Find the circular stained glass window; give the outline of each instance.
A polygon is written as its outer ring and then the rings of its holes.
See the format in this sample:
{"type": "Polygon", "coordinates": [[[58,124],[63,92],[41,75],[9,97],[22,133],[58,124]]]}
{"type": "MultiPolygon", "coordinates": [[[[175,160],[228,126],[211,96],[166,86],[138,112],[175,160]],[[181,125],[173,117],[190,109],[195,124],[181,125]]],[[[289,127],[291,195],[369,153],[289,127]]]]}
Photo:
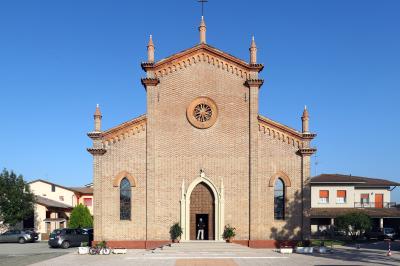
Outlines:
{"type": "Polygon", "coordinates": [[[194,99],[187,109],[187,117],[190,123],[197,128],[203,129],[211,127],[216,121],[217,117],[217,111],[218,113],[217,107],[214,101],[207,97],[199,97],[194,99]]]}
{"type": "Polygon", "coordinates": [[[200,103],[202,104],[198,104],[194,109],[193,114],[197,121],[201,122],[205,122],[211,119],[212,115],[212,110],[210,106],[204,103],[200,103]]]}

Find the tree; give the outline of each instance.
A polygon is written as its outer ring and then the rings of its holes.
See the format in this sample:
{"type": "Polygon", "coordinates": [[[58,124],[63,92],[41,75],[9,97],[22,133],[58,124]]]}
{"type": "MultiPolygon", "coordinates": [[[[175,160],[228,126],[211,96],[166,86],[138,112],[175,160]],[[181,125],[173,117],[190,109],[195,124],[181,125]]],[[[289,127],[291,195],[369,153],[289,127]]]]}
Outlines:
{"type": "Polygon", "coordinates": [[[0,220],[5,224],[14,225],[19,222],[31,216],[33,212],[34,208],[35,197],[33,193],[31,193],[29,186],[23,179],[23,175],[16,175],[13,171],[9,172],[5,168],[0,175],[0,220]]]}
{"type": "Polygon", "coordinates": [[[93,227],[93,219],[88,208],[82,204],[80,204],[73,208],[70,218],[69,223],[69,227],[74,228],[89,228],[93,227]]]}
{"type": "Polygon", "coordinates": [[[337,217],[337,225],[338,229],[343,230],[354,239],[361,235],[366,231],[371,229],[371,220],[369,216],[368,215],[361,212],[354,212],[346,214],[337,217]]]}

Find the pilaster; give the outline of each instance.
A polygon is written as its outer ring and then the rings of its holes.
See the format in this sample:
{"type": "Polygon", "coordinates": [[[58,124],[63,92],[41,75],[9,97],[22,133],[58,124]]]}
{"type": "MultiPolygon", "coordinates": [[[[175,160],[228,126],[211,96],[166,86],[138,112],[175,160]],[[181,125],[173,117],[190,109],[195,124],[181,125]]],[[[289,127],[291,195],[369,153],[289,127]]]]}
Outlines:
{"type": "Polygon", "coordinates": [[[103,145],[102,140],[102,131],[94,131],[87,134],[93,141],[93,146],[86,150],[93,155],[93,197],[94,201],[93,205],[94,227],[94,240],[99,241],[104,240],[100,238],[103,234],[103,223],[104,215],[101,214],[106,212],[102,209],[103,207],[102,198],[103,184],[101,166],[102,156],[107,152],[103,145]]]}
{"type": "MultiPolygon", "coordinates": [[[[257,203],[259,202],[260,188],[258,173],[258,92],[260,88],[264,81],[260,79],[250,79],[245,82],[249,89],[249,240],[256,239],[257,237],[256,233],[258,221],[260,220],[257,203]]],[[[257,73],[252,73],[252,77],[253,76],[257,77],[257,73]]]]}
{"type": "Polygon", "coordinates": [[[159,79],[155,78],[143,78],[141,81],[146,90],[147,108],[146,142],[146,210],[146,240],[154,240],[154,236],[151,231],[148,231],[149,225],[157,223],[155,222],[156,215],[156,193],[155,160],[155,129],[156,105],[157,101],[156,90],[159,79]]]}
{"type": "MultiPolygon", "coordinates": [[[[302,187],[301,191],[302,197],[302,225],[301,223],[302,229],[302,239],[308,240],[311,236],[310,225],[311,227],[310,220],[311,196],[311,188],[310,184],[311,174],[311,155],[316,152],[316,149],[307,147],[307,148],[300,148],[299,153],[302,157],[302,177],[301,175],[302,187]]],[[[310,144],[307,142],[307,146],[310,144]]]]}

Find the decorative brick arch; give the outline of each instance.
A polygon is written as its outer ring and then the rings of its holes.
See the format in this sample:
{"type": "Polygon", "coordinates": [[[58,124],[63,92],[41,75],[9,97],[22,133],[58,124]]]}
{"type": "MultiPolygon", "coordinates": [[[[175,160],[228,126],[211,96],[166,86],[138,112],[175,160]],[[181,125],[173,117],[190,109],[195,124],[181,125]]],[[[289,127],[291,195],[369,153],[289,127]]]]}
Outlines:
{"type": "Polygon", "coordinates": [[[214,220],[214,236],[215,240],[220,241],[222,240],[222,236],[224,225],[224,189],[223,184],[221,178],[221,186],[219,190],[215,184],[207,177],[204,172],[201,172],[200,177],[198,177],[190,183],[187,190],[185,189],[184,182],[182,183],[181,196],[181,218],[180,225],[181,223],[183,233],[180,239],[184,241],[190,240],[190,201],[191,195],[193,191],[198,184],[203,183],[208,186],[212,193],[214,197],[214,213],[215,211],[214,220]]]}
{"type": "Polygon", "coordinates": [[[115,187],[119,187],[120,185],[120,183],[123,178],[127,178],[129,181],[131,185],[131,187],[136,187],[137,183],[137,182],[134,176],[128,172],[126,171],[122,171],[113,178],[113,186],[115,187]]]}
{"type": "Polygon", "coordinates": [[[274,187],[276,179],[281,178],[284,183],[285,187],[291,187],[291,181],[288,175],[282,171],[278,171],[278,172],[271,176],[269,180],[269,187],[274,187]]]}

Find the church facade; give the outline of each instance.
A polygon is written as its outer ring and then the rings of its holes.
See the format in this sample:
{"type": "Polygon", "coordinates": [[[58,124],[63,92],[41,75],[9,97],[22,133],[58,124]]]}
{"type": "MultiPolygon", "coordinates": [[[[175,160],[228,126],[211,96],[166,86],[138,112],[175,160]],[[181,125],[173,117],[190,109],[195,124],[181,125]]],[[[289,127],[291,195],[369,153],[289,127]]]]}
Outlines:
{"type": "Polygon", "coordinates": [[[141,81],[146,91],[147,105],[146,114],[107,130],[100,129],[102,116],[97,106],[95,116],[95,130],[87,134],[93,141],[93,146],[87,150],[93,155],[94,182],[94,241],[107,241],[109,245],[133,248],[150,248],[170,242],[169,229],[177,221],[183,229],[181,241],[195,240],[199,218],[205,222],[205,239],[221,241],[224,228],[228,224],[236,228],[235,242],[254,247],[271,247],[281,240],[309,238],[310,231],[309,209],[310,205],[310,157],[316,150],[309,145],[315,135],[308,130],[308,111],[304,110],[302,118],[302,130],[298,131],[258,114],[258,97],[263,81],[259,76],[264,66],[257,63],[257,50],[254,38],[251,43],[249,63],[206,44],[206,26],[203,18],[199,27],[200,44],[159,61],[154,60],[154,45],[150,35],[147,61],[140,65],[147,75],[141,81]]]}

